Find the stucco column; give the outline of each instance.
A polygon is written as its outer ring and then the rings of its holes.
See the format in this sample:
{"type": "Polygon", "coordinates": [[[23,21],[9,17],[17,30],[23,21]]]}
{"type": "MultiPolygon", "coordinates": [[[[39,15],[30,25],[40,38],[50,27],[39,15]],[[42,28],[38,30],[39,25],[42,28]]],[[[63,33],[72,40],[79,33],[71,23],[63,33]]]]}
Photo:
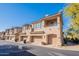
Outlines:
{"type": "Polygon", "coordinates": [[[10,36],[9,39],[10,41],[10,36]]]}
{"type": "Polygon", "coordinates": [[[47,35],[45,34],[41,37],[43,37],[43,42],[47,44],[47,35]]]}
{"type": "Polygon", "coordinates": [[[5,36],[5,40],[8,40],[8,38],[9,37],[5,36]]]}
{"type": "Polygon", "coordinates": [[[63,40],[62,31],[62,21],[60,16],[58,16],[57,19],[58,28],[57,39],[58,39],[57,42],[57,46],[61,46],[63,44],[63,40]]]}
{"type": "Polygon", "coordinates": [[[19,36],[19,40],[18,41],[22,40],[21,39],[21,36],[19,36]]]}
{"type": "Polygon", "coordinates": [[[27,42],[30,42],[31,38],[29,34],[27,37],[27,42]]]}
{"type": "Polygon", "coordinates": [[[43,34],[42,38],[42,42],[46,41],[45,40],[44,36],[45,37],[43,34]]]}
{"type": "Polygon", "coordinates": [[[7,37],[5,35],[5,40],[7,40],[7,37]]]}

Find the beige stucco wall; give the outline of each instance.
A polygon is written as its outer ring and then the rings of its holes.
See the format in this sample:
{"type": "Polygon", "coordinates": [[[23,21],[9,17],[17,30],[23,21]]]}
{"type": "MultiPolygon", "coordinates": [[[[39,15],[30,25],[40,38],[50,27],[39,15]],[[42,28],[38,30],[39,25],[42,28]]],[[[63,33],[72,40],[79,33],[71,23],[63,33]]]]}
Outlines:
{"type": "MultiPolygon", "coordinates": [[[[31,24],[32,25],[32,27],[29,26],[29,29],[28,30],[26,26],[23,26],[21,31],[21,29],[14,28],[14,30],[11,30],[10,28],[9,33],[8,32],[6,32],[6,35],[5,35],[6,37],[5,38],[8,38],[9,37],[9,40],[11,39],[11,40],[15,40],[18,37],[19,41],[21,41],[21,39],[26,40],[28,42],[34,43],[34,41],[35,41],[35,43],[40,43],[41,44],[41,42],[45,42],[45,43],[48,43],[48,40],[50,40],[51,39],[52,40],[52,44],[51,44],[52,46],[61,46],[63,42],[63,36],[62,36],[62,18],[61,18],[61,14],[60,14],[54,17],[56,20],[57,21],[57,25],[56,26],[51,26],[49,27],[49,26],[45,27],[45,19],[40,22],[43,24],[41,25],[42,27],[41,28],[34,28],[34,26],[35,24],[31,24]],[[38,34],[31,34],[31,32],[38,32],[38,31],[44,31],[45,32],[40,34],[38,33],[38,34]],[[51,35],[51,38],[49,39],[48,37],[48,35],[51,35]],[[56,35],[56,37],[53,36],[53,35],[56,35]],[[33,42],[31,42],[32,41],[32,39],[34,40],[33,42]],[[15,34],[17,33],[18,35],[15,34]],[[21,34],[19,34],[21,32],[21,34]],[[22,32],[21,32],[22,31],[22,32]],[[40,37],[40,38],[39,38],[40,37]]],[[[51,18],[53,22],[53,16],[51,18]]],[[[50,17],[47,18],[47,20],[49,19],[50,20],[50,17]]]]}

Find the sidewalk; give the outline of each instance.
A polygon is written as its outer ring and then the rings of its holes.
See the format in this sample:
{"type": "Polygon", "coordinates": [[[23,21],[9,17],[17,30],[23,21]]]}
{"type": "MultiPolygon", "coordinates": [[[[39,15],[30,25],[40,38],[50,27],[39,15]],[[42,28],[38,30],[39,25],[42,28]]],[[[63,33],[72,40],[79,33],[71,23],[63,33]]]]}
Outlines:
{"type": "Polygon", "coordinates": [[[43,47],[52,48],[64,50],[70,50],[75,51],[79,51],[79,45],[67,46],[55,47],[54,47],[51,45],[40,45],[32,44],[28,44],[30,45],[39,46],[43,47]]]}
{"type": "Polygon", "coordinates": [[[67,50],[78,51],[79,51],[79,45],[75,45],[73,46],[63,46],[59,48],[55,48],[58,49],[67,50]]]}

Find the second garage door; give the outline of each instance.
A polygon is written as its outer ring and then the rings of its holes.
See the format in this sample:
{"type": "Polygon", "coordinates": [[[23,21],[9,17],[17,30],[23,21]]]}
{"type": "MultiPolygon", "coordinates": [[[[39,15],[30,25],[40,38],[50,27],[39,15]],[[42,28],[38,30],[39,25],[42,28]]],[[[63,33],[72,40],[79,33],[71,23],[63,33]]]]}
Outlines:
{"type": "Polygon", "coordinates": [[[34,42],[33,40],[33,42],[36,44],[41,44],[42,40],[42,36],[35,36],[37,37],[33,37],[34,42]]]}

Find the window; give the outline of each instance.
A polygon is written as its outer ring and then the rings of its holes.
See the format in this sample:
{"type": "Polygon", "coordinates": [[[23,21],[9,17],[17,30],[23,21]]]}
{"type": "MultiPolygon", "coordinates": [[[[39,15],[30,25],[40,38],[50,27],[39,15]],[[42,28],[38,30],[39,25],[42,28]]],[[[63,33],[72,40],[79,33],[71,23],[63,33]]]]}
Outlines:
{"type": "Polygon", "coordinates": [[[57,22],[56,21],[54,22],[50,22],[49,26],[57,26],[57,22]]]}
{"type": "Polygon", "coordinates": [[[44,21],[41,22],[41,27],[45,26],[44,25],[44,21]]]}
{"type": "Polygon", "coordinates": [[[34,25],[34,29],[37,28],[41,28],[41,23],[36,24],[34,25]]]}
{"type": "Polygon", "coordinates": [[[56,21],[52,24],[55,26],[57,26],[57,21],[56,21]]]}
{"type": "Polygon", "coordinates": [[[41,23],[38,23],[37,28],[41,28],[41,23]]]}
{"type": "Polygon", "coordinates": [[[39,22],[41,23],[34,24],[34,30],[36,28],[40,29],[43,28],[44,24],[44,22],[39,22]]]}

